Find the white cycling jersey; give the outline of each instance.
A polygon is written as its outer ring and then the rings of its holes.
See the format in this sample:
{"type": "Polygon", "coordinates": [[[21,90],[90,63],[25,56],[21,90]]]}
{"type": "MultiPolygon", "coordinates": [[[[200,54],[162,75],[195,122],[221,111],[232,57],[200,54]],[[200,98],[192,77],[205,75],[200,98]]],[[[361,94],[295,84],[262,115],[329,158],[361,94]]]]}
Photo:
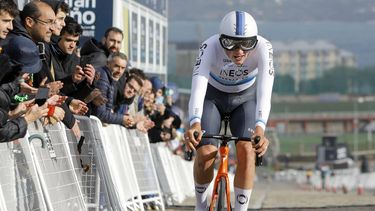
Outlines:
{"type": "Polygon", "coordinates": [[[257,35],[258,41],[257,45],[254,50],[250,51],[248,57],[242,65],[237,65],[231,61],[220,44],[218,33],[208,39],[201,45],[192,76],[192,84],[191,95],[189,103],[189,115],[190,125],[201,120],[203,109],[203,105],[206,93],[208,83],[217,89],[224,92],[230,93],[234,93],[242,91],[252,86],[256,88],[256,109],[255,114],[256,120],[256,124],[265,129],[269,115],[271,106],[271,97],[274,78],[273,57],[273,51],[271,43],[261,36],[257,35]],[[256,82],[256,87],[252,85],[256,82]]]}

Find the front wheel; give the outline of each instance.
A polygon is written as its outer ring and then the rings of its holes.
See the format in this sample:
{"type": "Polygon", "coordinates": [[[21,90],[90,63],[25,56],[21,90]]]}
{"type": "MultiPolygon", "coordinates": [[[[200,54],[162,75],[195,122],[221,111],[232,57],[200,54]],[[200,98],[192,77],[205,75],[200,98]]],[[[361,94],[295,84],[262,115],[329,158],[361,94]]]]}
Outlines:
{"type": "MultiPolygon", "coordinates": [[[[226,195],[226,182],[225,178],[221,178],[219,183],[218,190],[218,197],[216,206],[216,210],[219,211],[226,211],[225,207],[226,195]]],[[[228,206],[230,206],[229,204],[228,206]]]]}

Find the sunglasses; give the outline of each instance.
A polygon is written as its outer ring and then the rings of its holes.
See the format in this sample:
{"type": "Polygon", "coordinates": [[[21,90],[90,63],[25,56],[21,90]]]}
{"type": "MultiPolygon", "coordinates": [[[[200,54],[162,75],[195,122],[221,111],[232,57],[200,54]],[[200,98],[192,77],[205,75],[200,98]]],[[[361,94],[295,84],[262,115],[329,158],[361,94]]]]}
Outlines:
{"type": "Polygon", "coordinates": [[[221,35],[219,39],[221,46],[225,49],[230,51],[234,50],[238,48],[242,49],[244,51],[248,51],[252,50],[256,47],[258,40],[257,41],[257,36],[255,36],[248,38],[237,38],[224,35],[221,35]]]}

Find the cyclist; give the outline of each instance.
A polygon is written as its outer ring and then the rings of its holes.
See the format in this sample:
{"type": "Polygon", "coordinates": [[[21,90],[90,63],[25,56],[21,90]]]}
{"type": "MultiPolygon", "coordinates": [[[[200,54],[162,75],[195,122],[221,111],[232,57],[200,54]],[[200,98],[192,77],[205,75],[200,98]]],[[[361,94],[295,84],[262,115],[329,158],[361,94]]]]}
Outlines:
{"type": "Polygon", "coordinates": [[[230,128],[233,135],[240,137],[261,136],[259,144],[243,141],[236,142],[237,159],[238,163],[234,179],[235,199],[235,210],[247,210],[250,197],[252,191],[255,172],[255,152],[261,157],[266,152],[269,142],[265,137],[264,133],[270,110],[271,96],[274,78],[273,59],[273,52],[271,43],[258,34],[256,22],[250,14],[242,11],[232,11],[223,18],[220,24],[220,34],[213,35],[200,46],[199,53],[193,70],[191,95],[189,103],[189,113],[190,127],[185,134],[186,143],[189,149],[197,149],[196,157],[194,165],[194,169],[196,204],[196,210],[205,210],[207,205],[207,188],[213,178],[213,166],[218,147],[214,140],[206,139],[201,140],[203,128],[209,134],[219,134],[221,126],[221,118],[228,113],[230,117],[230,128]],[[200,133],[196,140],[193,135],[195,131],[200,133]]]}

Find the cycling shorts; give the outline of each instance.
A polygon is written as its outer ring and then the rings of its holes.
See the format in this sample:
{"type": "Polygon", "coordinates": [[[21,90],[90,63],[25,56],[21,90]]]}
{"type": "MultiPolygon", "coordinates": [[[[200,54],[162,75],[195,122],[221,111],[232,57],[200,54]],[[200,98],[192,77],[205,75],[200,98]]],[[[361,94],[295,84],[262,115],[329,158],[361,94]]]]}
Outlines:
{"type": "MultiPolygon", "coordinates": [[[[247,89],[237,93],[229,93],[223,92],[213,87],[212,85],[208,84],[207,90],[205,98],[201,123],[202,130],[205,130],[207,134],[219,134],[222,126],[222,120],[226,114],[230,117],[229,124],[230,131],[233,136],[242,137],[250,137],[251,135],[249,129],[255,130],[255,122],[256,98],[256,82],[252,86],[247,89]]],[[[218,141],[215,139],[202,139],[197,148],[201,146],[210,144],[213,145],[218,146],[218,141]]]]}

